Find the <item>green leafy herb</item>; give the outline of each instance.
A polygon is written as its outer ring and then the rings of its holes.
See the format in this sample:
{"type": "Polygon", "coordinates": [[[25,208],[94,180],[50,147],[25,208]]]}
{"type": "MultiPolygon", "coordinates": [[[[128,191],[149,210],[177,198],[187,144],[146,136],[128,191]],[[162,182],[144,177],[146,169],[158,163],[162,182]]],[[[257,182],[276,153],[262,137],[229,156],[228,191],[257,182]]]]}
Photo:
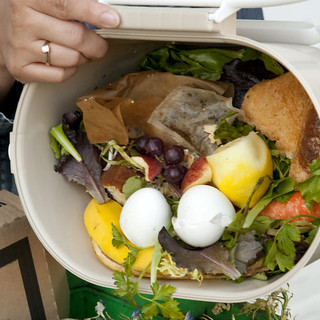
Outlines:
{"type": "Polygon", "coordinates": [[[255,230],[257,236],[260,237],[267,232],[268,229],[272,228],[272,224],[274,223],[274,220],[270,219],[269,217],[263,216],[257,216],[251,225],[250,229],[253,230],[255,230]]]}
{"type": "Polygon", "coordinates": [[[266,254],[264,264],[271,270],[275,270],[276,266],[279,266],[280,271],[284,272],[291,269],[294,265],[294,260],[296,252],[295,246],[295,242],[299,242],[301,236],[298,228],[286,221],[280,228],[273,239],[266,242],[266,254]]]}
{"type": "Polygon", "coordinates": [[[125,195],[126,199],[128,199],[133,193],[142,188],[146,187],[146,183],[145,179],[139,176],[133,176],[129,178],[128,178],[124,185],[123,186],[122,191],[125,195]]]}
{"type": "Polygon", "coordinates": [[[172,295],[176,289],[170,285],[165,284],[161,286],[156,282],[151,285],[153,295],[152,299],[146,298],[144,299],[150,302],[142,307],[142,311],[144,318],[148,319],[152,319],[159,314],[159,310],[165,318],[175,320],[183,319],[183,315],[178,306],[179,302],[173,299],[172,300],[172,295]]]}
{"type": "Polygon", "coordinates": [[[118,231],[116,227],[112,223],[112,232],[113,236],[112,243],[117,249],[121,245],[125,245],[129,250],[128,256],[124,260],[123,266],[125,270],[125,273],[120,272],[115,270],[113,276],[117,289],[114,290],[114,294],[120,297],[126,297],[130,303],[135,304],[134,297],[135,293],[136,295],[138,290],[136,283],[132,281],[133,276],[131,268],[135,261],[138,253],[141,249],[133,246],[129,244],[123,235],[118,231]]]}
{"type": "Polygon", "coordinates": [[[121,245],[125,245],[129,250],[129,253],[126,259],[125,258],[125,262],[124,266],[126,266],[131,267],[135,261],[137,256],[138,252],[142,250],[142,248],[139,248],[130,244],[122,234],[118,231],[116,227],[112,224],[112,231],[113,237],[112,242],[113,246],[117,248],[121,245]]]}
{"type": "Polygon", "coordinates": [[[315,202],[319,203],[320,201],[320,156],[319,158],[315,160],[310,164],[307,165],[309,166],[312,176],[306,180],[298,184],[297,185],[298,190],[302,193],[302,197],[305,201],[305,205],[307,206],[310,211],[312,211],[315,202]]]}
{"type": "MultiPolygon", "coordinates": [[[[115,247],[119,247],[121,245],[125,245],[129,250],[128,256],[126,258],[123,265],[125,272],[114,271],[113,275],[114,283],[117,287],[113,292],[116,296],[127,298],[131,304],[136,305],[135,296],[137,296],[148,302],[147,304],[142,307],[142,314],[145,319],[151,319],[161,313],[166,318],[176,320],[183,318],[183,315],[178,306],[179,302],[171,298],[176,288],[165,284],[160,287],[158,282],[154,281],[151,285],[151,289],[154,295],[150,298],[139,293],[139,283],[146,271],[150,268],[150,263],[142,272],[135,283],[133,279],[132,266],[136,259],[137,255],[141,249],[131,245],[113,224],[112,229],[113,238],[112,243],[115,247]]],[[[158,260],[159,256],[157,254],[154,263],[158,260]]],[[[156,266],[152,267],[156,269],[156,266]]]]}
{"type": "Polygon", "coordinates": [[[128,268],[125,273],[115,270],[113,273],[113,279],[115,280],[114,284],[118,288],[113,290],[113,294],[119,297],[126,297],[131,305],[136,305],[136,303],[133,297],[137,294],[137,290],[136,283],[134,283],[132,279],[132,274],[131,272],[128,268]]]}
{"type": "Polygon", "coordinates": [[[284,178],[288,176],[292,160],[288,158],[283,154],[280,153],[276,146],[275,142],[271,140],[265,136],[260,133],[259,136],[264,140],[268,147],[271,153],[273,165],[273,179],[276,180],[284,178]]]}
{"type": "Polygon", "coordinates": [[[117,248],[119,248],[119,246],[123,244],[123,245],[127,246],[132,247],[126,240],[125,238],[118,230],[114,225],[113,223],[112,225],[112,235],[113,233],[112,245],[117,248]]]}
{"type": "Polygon", "coordinates": [[[224,144],[240,137],[248,135],[252,130],[253,132],[253,127],[240,120],[237,118],[235,118],[231,125],[228,121],[229,118],[237,114],[238,113],[230,111],[220,120],[217,128],[214,133],[214,138],[216,139],[220,139],[224,144]]]}

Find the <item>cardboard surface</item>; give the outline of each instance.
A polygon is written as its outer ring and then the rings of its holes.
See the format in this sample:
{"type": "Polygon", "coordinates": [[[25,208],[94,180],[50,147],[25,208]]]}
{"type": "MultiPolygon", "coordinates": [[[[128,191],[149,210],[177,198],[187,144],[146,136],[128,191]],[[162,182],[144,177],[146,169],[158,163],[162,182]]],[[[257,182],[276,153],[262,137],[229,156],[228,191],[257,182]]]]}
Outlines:
{"type": "MultiPolygon", "coordinates": [[[[68,297],[67,287],[61,284],[64,280],[61,271],[61,267],[57,269],[56,262],[50,261],[51,269],[49,266],[46,252],[32,230],[22,209],[19,198],[15,195],[5,190],[0,190],[0,288],[0,320],[9,319],[59,319],[58,307],[56,302],[55,293],[62,289],[64,297],[68,297]],[[60,285],[54,285],[51,276],[50,271],[54,273],[59,280],[60,285]]],[[[64,305],[68,304],[68,301],[63,301],[64,305]]]]}

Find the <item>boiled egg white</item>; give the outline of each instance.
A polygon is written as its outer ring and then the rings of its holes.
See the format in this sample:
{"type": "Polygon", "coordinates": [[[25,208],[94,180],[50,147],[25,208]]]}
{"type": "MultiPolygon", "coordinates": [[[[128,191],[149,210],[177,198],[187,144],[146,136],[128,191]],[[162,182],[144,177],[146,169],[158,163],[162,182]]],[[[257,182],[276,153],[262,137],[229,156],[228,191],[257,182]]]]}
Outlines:
{"type": "Polygon", "coordinates": [[[157,241],[159,232],[163,226],[168,227],[172,216],[171,209],[162,193],[156,189],[147,187],[148,188],[143,188],[133,193],[125,203],[120,214],[120,227],[127,239],[137,246],[143,248],[154,246],[157,241]]]}
{"type": "Polygon", "coordinates": [[[220,239],[224,231],[225,227],[231,223],[236,212],[233,205],[227,197],[220,191],[216,188],[208,185],[198,185],[187,190],[183,195],[180,200],[177,211],[177,217],[172,217],[172,223],[175,231],[179,237],[186,243],[195,247],[205,247],[213,244],[220,239]]]}

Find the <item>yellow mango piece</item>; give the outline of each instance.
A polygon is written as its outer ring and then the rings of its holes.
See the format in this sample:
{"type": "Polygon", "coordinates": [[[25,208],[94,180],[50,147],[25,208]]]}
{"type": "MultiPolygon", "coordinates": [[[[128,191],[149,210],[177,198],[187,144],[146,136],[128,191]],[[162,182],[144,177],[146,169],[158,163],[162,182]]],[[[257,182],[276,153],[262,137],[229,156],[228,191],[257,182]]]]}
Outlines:
{"type": "Polygon", "coordinates": [[[270,151],[263,139],[252,131],[249,135],[236,139],[220,147],[211,155],[206,157],[212,170],[212,181],[215,186],[226,195],[233,204],[241,208],[245,206],[258,182],[259,178],[264,178],[263,182],[255,192],[250,202],[250,207],[254,206],[264,194],[270,185],[273,172],[273,165],[270,151]]]}
{"type": "MultiPolygon", "coordinates": [[[[119,222],[122,206],[116,202],[112,200],[100,205],[93,199],[92,199],[85,210],[84,215],[84,220],[85,226],[89,234],[98,245],[105,255],[114,261],[119,264],[123,264],[124,260],[128,254],[128,248],[121,244],[118,249],[112,245],[112,241],[113,237],[112,232],[112,223],[122,235],[119,222]]],[[[138,254],[137,258],[132,267],[133,270],[140,271],[144,270],[151,261],[154,248],[152,247],[141,250],[138,254]]]]}

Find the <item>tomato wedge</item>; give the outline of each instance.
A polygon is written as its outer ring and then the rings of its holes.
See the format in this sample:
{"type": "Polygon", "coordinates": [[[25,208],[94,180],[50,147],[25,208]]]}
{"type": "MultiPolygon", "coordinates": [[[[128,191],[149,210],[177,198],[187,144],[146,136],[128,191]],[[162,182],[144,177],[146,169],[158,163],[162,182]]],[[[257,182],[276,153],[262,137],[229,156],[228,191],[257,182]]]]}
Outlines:
{"type": "MultiPolygon", "coordinates": [[[[262,210],[259,215],[266,216],[272,219],[286,219],[294,217],[300,215],[310,215],[315,217],[320,218],[320,203],[315,203],[311,212],[306,206],[304,201],[300,192],[294,192],[287,202],[283,203],[279,201],[275,200],[273,201],[262,210]]],[[[312,221],[312,218],[308,217],[300,217],[291,221],[299,220],[312,221]]]]}

